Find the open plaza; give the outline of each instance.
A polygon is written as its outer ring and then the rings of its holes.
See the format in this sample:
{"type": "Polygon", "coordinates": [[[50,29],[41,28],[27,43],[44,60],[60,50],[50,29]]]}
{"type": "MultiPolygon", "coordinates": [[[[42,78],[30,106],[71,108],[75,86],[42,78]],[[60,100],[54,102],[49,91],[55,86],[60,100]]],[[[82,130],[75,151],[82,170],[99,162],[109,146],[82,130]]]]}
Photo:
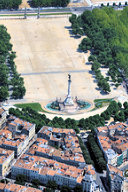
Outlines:
{"type": "MultiPolygon", "coordinates": [[[[32,102],[39,102],[43,107],[49,102],[53,101],[57,98],[62,98],[66,97],[67,93],[68,84],[67,83],[67,76],[69,72],[72,76],[71,95],[73,98],[77,97],[92,102],[96,99],[109,98],[116,98],[121,95],[125,97],[126,95],[125,89],[121,86],[117,89],[111,86],[111,92],[109,95],[105,95],[101,94],[97,87],[94,76],[91,72],[91,66],[88,62],[89,53],[82,53],[78,51],[78,46],[81,41],[81,38],[76,38],[72,35],[69,21],[69,17],[65,16],[64,17],[52,18],[42,18],[38,20],[30,18],[26,20],[21,19],[7,20],[0,20],[0,24],[4,24],[11,36],[11,42],[13,45],[13,50],[16,51],[17,58],[15,60],[18,72],[21,74],[25,81],[26,93],[23,102],[29,103],[32,102]]],[[[101,69],[102,73],[106,74],[106,69],[101,69]]]]}

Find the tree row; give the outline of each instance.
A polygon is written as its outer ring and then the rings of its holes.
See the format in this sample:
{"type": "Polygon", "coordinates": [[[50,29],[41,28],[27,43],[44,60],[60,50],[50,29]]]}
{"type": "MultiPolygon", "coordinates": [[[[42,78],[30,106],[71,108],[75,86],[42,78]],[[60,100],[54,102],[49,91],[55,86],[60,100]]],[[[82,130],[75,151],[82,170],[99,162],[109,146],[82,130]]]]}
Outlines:
{"type": "Polygon", "coordinates": [[[0,9],[13,9],[11,8],[17,9],[22,2],[22,0],[0,0],[0,9]]]}
{"type": "Polygon", "coordinates": [[[16,68],[14,61],[15,57],[16,57],[15,52],[12,51],[12,45],[10,42],[11,37],[10,36],[7,31],[6,27],[2,25],[0,25],[0,101],[3,101],[10,97],[10,98],[17,99],[22,98],[25,94],[26,91],[24,86],[24,82],[22,77],[19,76],[21,75],[17,73],[16,68]]]}
{"type": "Polygon", "coordinates": [[[68,5],[69,1],[70,0],[32,0],[31,3],[32,6],[35,7],[59,7],[57,6],[62,7],[66,7],[68,5]]]}
{"type": "Polygon", "coordinates": [[[91,55],[88,60],[92,63],[92,70],[94,71],[97,81],[99,88],[105,92],[110,92],[110,87],[108,82],[110,79],[117,88],[122,81],[127,79],[128,75],[128,65],[127,61],[128,45],[126,42],[128,41],[128,20],[127,16],[128,12],[128,6],[122,11],[119,12],[114,10],[115,9],[105,7],[101,9],[93,9],[92,12],[87,10],[81,16],[77,16],[73,14],[69,19],[72,25],[72,33],[78,36],[86,35],[88,37],[83,39],[79,46],[79,50],[84,52],[91,51],[91,55]],[[104,67],[109,69],[108,74],[110,78],[105,79],[99,70],[104,67]]]}

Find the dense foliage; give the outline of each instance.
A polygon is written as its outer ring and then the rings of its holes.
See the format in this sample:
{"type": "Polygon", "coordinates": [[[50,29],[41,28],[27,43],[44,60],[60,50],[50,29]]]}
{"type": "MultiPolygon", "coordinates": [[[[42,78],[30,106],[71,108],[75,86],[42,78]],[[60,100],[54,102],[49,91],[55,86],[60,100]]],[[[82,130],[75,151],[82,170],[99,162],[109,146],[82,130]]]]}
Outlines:
{"type": "Polygon", "coordinates": [[[22,119],[36,124],[36,132],[38,132],[43,125],[59,128],[70,128],[74,129],[78,134],[79,132],[79,128],[81,128],[85,130],[91,129],[93,131],[96,127],[105,125],[105,121],[110,119],[110,117],[112,117],[116,120],[114,121],[121,121],[123,122],[127,120],[128,116],[128,102],[125,102],[122,107],[121,103],[118,103],[114,101],[111,101],[110,105],[108,107],[105,111],[100,114],[102,115],[96,114],[98,115],[91,116],[85,119],[83,118],[78,121],[74,120],[75,119],[67,118],[65,121],[63,118],[59,117],[55,117],[51,120],[48,118],[43,114],[41,114],[34,110],[29,107],[23,108],[22,110],[11,108],[9,110],[9,114],[15,115],[16,116],[22,119]]]}
{"type": "Polygon", "coordinates": [[[79,46],[80,50],[85,52],[88,50],[92,51],[91,52],[91,56],[89,57],[89,61],[92,62],[92,69],[94,72],[96,76],[96,78],[98,82],[98,86],[105,92],[110,92],[110,87],[108,82],[110,78],[104,78],[101,73],[99,69],[101,68],[99,67],[108,67],[109,69],[108,74],[111,78],[117,88],[122,81],[122,79],[128,78],[128,62],[127,64],[128,56],[128,16],[127,18],[128,12],[128,7],[125,8],[121,11],[115,11],[114,9],[105,7],[106,8],[98,9],[93,9],[92,12],[87,10],[82,15],[77,17],[77,16],[73,14],[69,19],[72,25],[72,30],[75,35],[83,35],[83,34],[87,35],[87,38],[84,38],[79,46]]]}
{"type": "Polygon", "coordinates": [[[10,36],[7,31],[6,27],[5,27],[2,25],[0,25],[0,101],[4,101],[5,100],[10,96],[13,98],[17,99],[18,98],[22,98],[25,94],[26,90],[25,90],[23,78],[17,73],[16,68],[14,61],[15,57],[16,57],[15,52],[12,51],[12,45],[10,42],[11,37],[10,36]],[[10,89],[10,94],[9,92],[10,89]]]}
{"type": "Polygon", "coordinates": [[[63,7],[67,6],[67,5],[69,2],[69,0],[32,0],[31,3],[32,6],[35,7],[55,7],[60,6],[58,7],[63,7]]]}
{"type": "Polygon", "coordinates": [[[0,9],[9,9],[14,8],[14,9],[18,8],[18,7],[22,2],[22,0],[0,0],[0,9]]]}
{"type": "Polygon", "coordinates": [[[79,142],[83,155],[84,158],[86,163],[89,164],[93,164],[93,161],[92,161],[88,150],[86,146],[83,142],[81,138],[78,136],[79,142]]]}
{"type": "Polygon", "coordinates": [[[93,134],[90,134],[88,137],[88,143],[87,141],[89,151],[92,159],[94,163],[96,170],[96,171],[101,172],[104,170],[106,170],[107,166],[107,164],[104,158],[104,156],[100,148],[99,149],[99,145],[98,145],[96,140],[93,134]]]}

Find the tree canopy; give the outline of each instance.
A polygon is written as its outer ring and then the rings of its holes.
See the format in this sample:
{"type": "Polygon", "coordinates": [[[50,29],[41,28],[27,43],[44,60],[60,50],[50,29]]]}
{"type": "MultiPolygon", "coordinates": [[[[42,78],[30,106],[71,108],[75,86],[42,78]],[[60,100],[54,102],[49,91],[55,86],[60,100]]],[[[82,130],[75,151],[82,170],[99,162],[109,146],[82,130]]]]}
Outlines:
{"type": "Polygon", "coordinates": [[[0,0],[0,9],[11,9],[12,8],[17,9],[18,7],[22,2],[22,0],[0,0]]]}
{"type": "Polygon", "coordinates": [[[58,7],[63,7],[67,6],[67,5],[69,2],[69,0],[32,0],[31,3],[32,6],[35,7],[55,7],[60,6],[58,7]]]}
{"type": "Polygon", "coordinates": [[[22,77],[21,78],[19,73],[18,75],[16,68],[14,60],[16,57],[16,53],[12,51],[12,45],[10,42],[11,37],[10,36],[7,31],[7,29],[5,26],[1,25],[0,26],[0,101],[2,101],[6,100],[9,96],[15,99],[22,98],[25,94],[26,90],[24,86],[24,81],[22,77]],[[9,92],[10,90],[10,94],[9,92]],[[11,92],[12,90],[12,94],[11,92]]]}
{"type": "Polygon", "coordinates": [[[81,42],[79,46],[79,50],[86,52],[89,50],[91,51],[91,56],[89,57],[89,61],[92,62],[92,70],[94,71],[97,81],[99,88],[103,90],[105,92],[110,92],[110,87],[108,81],[108,79],[106,79],[101,75],[100,70],[100,66],[108,67],[109,69],[108,74],[111,78],[114,83],[115,83],[115,87],[118,87],[122,81],[123,80],[125,80],[128,76],[128,42],[127,44],[128,38],[128,7],[125,8],[121,11],[120,12],[108,7],[104,7],[101,9],[93,9],[92,11],[86,10],[82,15],[78,16],[77,16],[73,14],[69,19],[71,23],[72,27],[72,32],[76,35],[80,35],[80,33],[78,33],[79,29],[82,30],[83,34],[88,36],[86,37],[88,38],[84,38],[81,42]],[[99,63],[99,65],[96,64],[99,63]]]}

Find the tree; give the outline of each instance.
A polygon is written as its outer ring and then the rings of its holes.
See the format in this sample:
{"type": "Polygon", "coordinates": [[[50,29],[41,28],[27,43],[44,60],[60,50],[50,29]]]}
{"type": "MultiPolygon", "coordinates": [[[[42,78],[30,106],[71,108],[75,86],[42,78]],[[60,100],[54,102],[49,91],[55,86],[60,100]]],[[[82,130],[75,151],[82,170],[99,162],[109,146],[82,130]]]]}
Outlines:
{"type": "Polygon", "coordinates": [[[44,192],[54,192],[54,190],[46,187],[44,190],[44,192]]]}
{"type": "Polygon", "coordinates": [[[83,118],[79,120],[79,125],[81,128],[85,128],[85,119],[83,118]]]}
{"type": "Polygon", "coordinates": [[[41,182],[37,179],[34,179],[30,182],[32,182],[33,186],[38,187],[39,187],[40,183],[41,182]]]}
{"type": "Polygon", "coordinates": [[[16,183],[18,184],[25,185],[26,180],[26,176],[21,174],[20,174],[16,176],[16,183]]]}
{"type": "Polygon", "coordinates": [[[69,1],[70,0],[46,0],[48,1],[44,0],[32,0],[31,3],[32,6],[35,7],[51,7],[49,6],[53,7],[53,6],[55,7],[59,6],[60,7],[64,7],[68,5],[69,1]]]}
{"type": "Polygon", "coordinates": [[[69,20],[72,24],[76,22],[77,18],[75,14],[71,14],[73,15],[69,17],[69,20]]]}
{"type": "Polygon", "coordinates": [[[81,185],[76,185],[75,189],[74,187],[74,192],[79,192],[83,190],[81,185]]]}
{"type": "Polygon", "coordinates": [[[51,181],[49,180],[47,184],[47,187],[55,190],[56,188],[57,190],[57,185],[55,181],[51,181]]]}
{"type": "Polygon", "coordinates": [[[17,9],[18,7],[22,2],[22,0],[2,0],[0,4],[0,9],[11,9],[12,8],[17,9]]]}
{"type": "Polygon", "coordinates": [[[121,110],[122,106],[121,102],[118,102],[118,105],[121,110]]]}
{"type": "Polygon", "coordinates": [[[94,71],[97,71],[101,66],[99,62],[95,61],[94,61],[91,68],[93,72],[94,71]]]}
{"type": "Polygon", "coordinates": [[[1,86],[0,89],[0,101],[5,101],[8,97],[9,95],[8,88],[4,86],[1,86]]]}
{"type": "Polygon", "coordinates": [[[128,102],[124,102],[123,105],[126,110],[128,107],[128,102]]]}
{"type": "Polygon", "coordinates": [[[90,55],[88,58],[89,63],[90,62],[92,62],[96,61],[96,57],[94,55],[90,55]]]}
{"type": "Polygon", "coordinates": [[[61,192],[71,192],[71,189],[67,186],[62,186],[61,188],[61,192]]]}
{"type": "Polygon", "coordinates": [[[84,38],[79,46],[79,49],[85,52],[88,50],[90,50],[92,46],[92,40],[91,42],[90,38],[84,38]]]}

